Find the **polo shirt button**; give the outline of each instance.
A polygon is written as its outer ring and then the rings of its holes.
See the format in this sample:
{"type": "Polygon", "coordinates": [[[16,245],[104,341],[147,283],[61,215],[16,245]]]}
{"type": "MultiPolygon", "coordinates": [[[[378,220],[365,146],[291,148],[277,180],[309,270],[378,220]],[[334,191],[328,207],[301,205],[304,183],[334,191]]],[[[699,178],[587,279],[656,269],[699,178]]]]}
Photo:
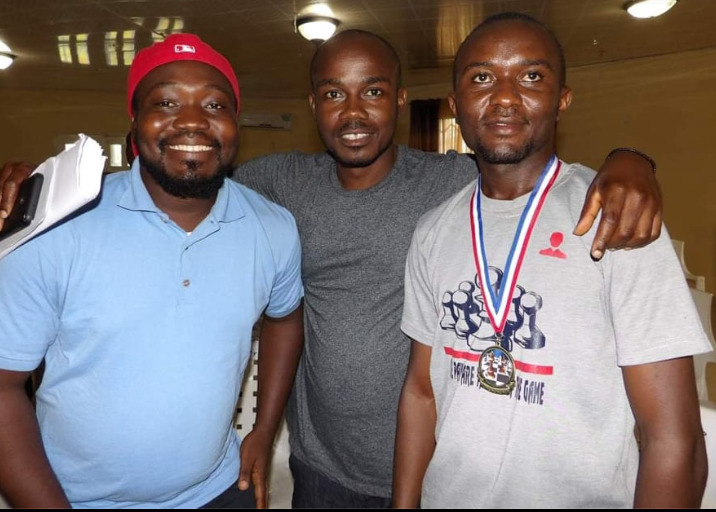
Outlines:
{"type": "Polygon", "coordinates": [[[190,285],[190,281],[189,279],[185,279],[182,283],[182,284],[184,287],[188,287],[190,285]]]}

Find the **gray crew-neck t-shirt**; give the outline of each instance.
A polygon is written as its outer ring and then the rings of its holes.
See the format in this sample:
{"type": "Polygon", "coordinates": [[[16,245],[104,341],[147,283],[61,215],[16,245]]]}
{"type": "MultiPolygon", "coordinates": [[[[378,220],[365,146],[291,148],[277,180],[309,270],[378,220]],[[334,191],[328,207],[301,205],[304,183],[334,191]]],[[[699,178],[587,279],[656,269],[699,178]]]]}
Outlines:
{"type": "Polygon", "coordinates": [[[302,268],[305,291],[305,347],[287,412],[292,454],[327,477],[357,492],[378,496],[390,496],[398,398],[407,366],[410,345],[408,339],[400,330],[405,260],[413,231],[420,216],[458,191],[477,176],[476,166],[471,158],[452,152],[442,155],[423,152],[400,146],[395,167],[383,181],[366,190],[345,190],[337,179],[335,161],[326,153],[311,155],[297,152],[270,155],[247,162],[238,168],[234,178],[289,209],[296,219],[302,243],[302,268]]]}

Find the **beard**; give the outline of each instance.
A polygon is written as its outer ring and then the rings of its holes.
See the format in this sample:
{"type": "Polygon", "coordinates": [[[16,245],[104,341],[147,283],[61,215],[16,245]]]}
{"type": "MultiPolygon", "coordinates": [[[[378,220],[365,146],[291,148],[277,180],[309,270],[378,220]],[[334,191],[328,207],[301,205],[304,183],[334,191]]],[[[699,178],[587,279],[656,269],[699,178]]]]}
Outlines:
{"type": "Polygon", "coordinates": [[[364,168],[370,166],[392,146],[392,141],[383,147],[379,148],[379,151],[375,155],[368,157],[362,157],[358,156],[352,157],[348,156],[348,157],[339,155],[330,149],[326,149],[330,156],[342,167],[347,168],[364,168]]]}
{"type": "MultiPolygon", "coordinates": [[[[364,168],[371,165],[383,155],[386,151],[392,147],[393,143],[392,136],[381,146],[375,154],[368,156],[360,156],[360,152],[364,148],[359,148],[355,149],[356,156],[350,156],[351,148],[343,148],[343,152],[348,154],[341,155],[333,149],[329,143],[332,141],[325,139],[319,129],[319,133],[329,155],[336,161],[339,166],[346,168],[364,168]]],[[[364,128],[362,129],[370,130],[370,127],[359,121],[354,120],[346,122],[342,125],[339,132],[364,128]]]]}
{"type": "Polygon", "coordinates": [[[162,140],[159,144],[160,155],[158,160],[153,160],[140,153],[140,161],[143,168],[165,192],[173,196],[181,198],[209,199],[215,196],[223,184],[226,177],[234,170],[231,163],[226,163],[221,160],[221,147],[217,147],[217,164],[215,172],[208,176],[199,175],[199,167],[201,163],[195,160],[188,159],[180,161],[185,171],[181,176],[173,176],[167,171],[164,159],[165,149],[168,143],[162,140]]]}
{"type": "Polygon", "coordinates": [[[495,165],[502,164],[517,164],[525,159],[535,151],[535,144],[533,140],[528,141],[522,146],[517,148],[505,147],[488,147],[482,144],[482,141],[478,139],[475,143],[473,149],[478,156],[487,163],[495,165]]]}

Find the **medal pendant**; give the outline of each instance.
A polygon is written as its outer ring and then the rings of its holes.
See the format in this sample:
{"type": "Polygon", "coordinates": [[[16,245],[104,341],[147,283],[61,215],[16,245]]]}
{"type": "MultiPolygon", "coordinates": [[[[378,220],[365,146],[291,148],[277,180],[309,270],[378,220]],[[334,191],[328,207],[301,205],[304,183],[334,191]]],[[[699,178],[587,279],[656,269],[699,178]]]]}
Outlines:
{"type": "Polygon", "coordinates": [[[481,386],[488,391],[497,394],[510,394],[515,385],[515,368],[514,361],[510,353],[500,346],[492,346],[483,351],[479,359],[478,376],[481,386]]]}

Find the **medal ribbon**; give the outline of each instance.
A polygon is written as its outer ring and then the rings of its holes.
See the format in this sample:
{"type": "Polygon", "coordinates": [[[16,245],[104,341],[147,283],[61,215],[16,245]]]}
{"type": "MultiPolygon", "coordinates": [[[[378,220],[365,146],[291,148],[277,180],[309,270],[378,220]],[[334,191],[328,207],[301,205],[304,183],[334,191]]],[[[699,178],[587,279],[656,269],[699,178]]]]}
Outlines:
{"type": "Polygon", "coordinates": [[[470,216],[473,246],[473,251],[482,297],[489,317],[496,334],[501,335],[509,313],[512,300],[524,257],[536,222],[547,195],[557,178],[561,166],[561,162],[554,154],[541,173],[522,212],[505,265],[501,281],[498,290],[494,290],[489,280],[489,268],[484,243],[480,200],[481,192],[481,175],[478,175],[476,188],[472,198],[470,216]]]}

